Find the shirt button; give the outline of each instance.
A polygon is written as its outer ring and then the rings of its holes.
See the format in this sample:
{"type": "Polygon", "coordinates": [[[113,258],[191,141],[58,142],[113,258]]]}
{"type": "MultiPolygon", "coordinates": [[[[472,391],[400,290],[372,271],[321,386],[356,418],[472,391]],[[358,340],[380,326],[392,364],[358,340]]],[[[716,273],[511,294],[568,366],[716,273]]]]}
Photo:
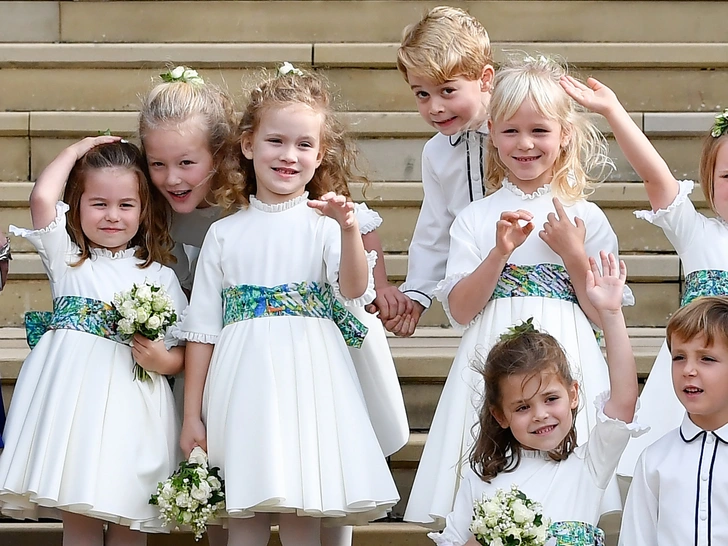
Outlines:
{"type": "Polygon", "coordinates": [[[709,475],[707,473],[703,473],[701,476],[701,480],[706,481],[709,479],[709,475]]]}
{"type": "Polygon", "coordinates": [[[708,444],[712,444],[714,441],[714,439],[712,435],[708,435],[710,436],[707,436],[706,441],[708,444]]]}
{"type": "Polygon", "coordinates": [[[704,521],[707,519],[707,512],[705,511],[701,511],[700,514],[700,519],[704,521]]]}

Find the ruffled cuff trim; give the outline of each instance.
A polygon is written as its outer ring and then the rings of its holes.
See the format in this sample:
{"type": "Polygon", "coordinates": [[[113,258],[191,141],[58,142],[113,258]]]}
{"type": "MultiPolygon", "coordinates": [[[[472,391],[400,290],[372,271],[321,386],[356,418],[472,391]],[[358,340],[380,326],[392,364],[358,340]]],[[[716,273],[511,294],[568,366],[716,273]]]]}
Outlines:
{"type": "Polygon", "coordinates": [[[366,291],[360,296],[353,299],[347,298],[341,294],[338,282],[333,284],[334,295],[346,306],[357,306],[362,307],[370,303],[375,299],[376,295],[374,284],[373,270],[377,260],[377,251],[366,252],[368,269],[368,281],[366,291]]]}
{"type": "Polygon", "coordinates": [[[462,546],[463,542],[455,541],[448,535],[447,530],[440,532],[431,532],[427,535],[433,542],[439,546],[462,546]]]}
{"type": "Polygon", "coordinates": [[[617,423],[622,426],[631,433],[630,437],[638,437],[644,434],[650,430],[649,426],[640,424],[637,420],[637,416],[640,406],[640,399],[637,400],[635,406],[635,415],[631,423],[626,423],[618,419],[614,419],[608,416],[604,412],[604,408],[607,402],[610,398],[610,391],[604,391],[595,398],[594,402],[597,412],[597,418],[601,422],[612,422],[617,423]]]}
{"type": "Polygon", "coordinates": [[[179,330],[174,333],[174,335],[177,339],[192,342],[208,344],[213,344],[213,345],[217,343],[218,335],[207,334],[183,331],[179,330]]]}
{"type": "Polygon", "coordinates": [[[44,234],[65,226],[65,215],[69,208],[67,204],[61,201],[56,203],[55,209],[56,211],[56,216],[52,222],[47,226],[38,230],[31,229],[19,228],[13,225],[9,225],[9,230],[13,235],[18,236],[25,237],[44,234]]]}
{"type": "Polygon", "coordinates": [[[381,226],[382,222],[381,216],[375,211],[369,209],[367,205],[362,203],[355,203],[355,213],[359,226],[360,234],[365,235],[375,230],[381,226]]]}
{"type": "Polygon", "coordinates": [[[688,199],[694,187],[694,182],[690,180],[678,180],[679,188],[679,192],[671,204],[665,209],[660,209],[656,211],[646,210],[635,211],[634,214],[637,218],[646,220],[652,224],[657,219],[673,211],[688,199]]]}
{"type": "Polygon", "coordinates": [[[631,289],[626,285],[624,285],[623,290],[622,305],[623,307],[630,306],[634,306],[636,302],[634,295],[631,289]]]}
{"type": "Polygon", "coordinates": [[[463,332],[476,322],[482,312],[477,314],[469,324],[464,325],[455,320],[452,315],[449,306],[449,294],[458,282],[464,278],[468,277],[471,274],[463,272],[447,276],[446,278],[439,282],[434,292],[434,296],[441,302],[445,312],[454,330],[458,332],[463,332]]]}

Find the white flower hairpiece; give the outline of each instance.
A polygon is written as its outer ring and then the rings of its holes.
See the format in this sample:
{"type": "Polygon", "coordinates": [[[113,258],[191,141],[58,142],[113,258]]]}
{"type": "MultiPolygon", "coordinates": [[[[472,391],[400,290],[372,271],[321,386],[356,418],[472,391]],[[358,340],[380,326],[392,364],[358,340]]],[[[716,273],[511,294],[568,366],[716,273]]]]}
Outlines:
{"type": "Polygon", "coordinates": [[[199,75],[197,71],[185,66],[178,66],[173,69],[159,75],[164,82],[182,82],[194,84],[205,84],[203,78],[199,75]]]}
{"type": "Polygon", "coordinates": [[[724,110],[724,112],[716,115],[714,123],[711,130],[711,135],[713,138],[717,138],[725,134],[728,129],[728,108],[724,110]]]}
{"type": "Polygon", "coordinates": [[[546,56],[542,55],[537,58],[528,55],[524,58],[524,62],[530,64],[534,64],[538,65],[545,66],[549,64],[549,60],[546,56]]]}
{"type": "Polygon", "coordinates": [[[303,72],[299,69],[294,67],[291,63],[285,61],[279,69],[278,68],[279,75],[284,76],[290,73],[299,76],[304,76],[303,72]]]}

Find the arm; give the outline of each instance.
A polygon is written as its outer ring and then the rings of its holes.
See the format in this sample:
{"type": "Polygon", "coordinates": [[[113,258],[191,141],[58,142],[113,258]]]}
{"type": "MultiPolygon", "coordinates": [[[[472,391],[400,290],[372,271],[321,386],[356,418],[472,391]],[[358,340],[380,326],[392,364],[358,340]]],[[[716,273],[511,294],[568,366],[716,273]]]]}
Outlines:
{"type": "Polygon", "coordinates": [[[79,159],[94,147],[103,144],[119,141],[121,137],[107,136],[88,137],[66,148],[45,168],[35,183],[30,196],[30,206],[33,228],[37,230],[42,229],[51,224],[56,217],[55,206],[60,197],[71,170],[78,159],[79,159]]]}
{"type": "Polygon", "coordinates": [[[610,384],[610,397],[604,407],[604,415],[630,424],[633,420],[638,394],[638,387],[635,360],[621,307],[624,283],[626,278],[626,268],[623,261],[618,263],[614,255],[601,252],[602,272],[601,274],[594,258],[590,258],[590,269],[586,276],[586,291],[590,300],[600,317],[605,338],[610,384]]]}
{"type": "Polygon", "coordinates": [[[208,370],[215,345],[188,341],[185,352],[185,368],[183,424],[180,439],[180,445],[186,457],[198,445],[207,451],[206,436],[206,430],[202,420],[202,399],[208,370]]]}
{"type": "Polygon", "coordinates": [[[587,86],[569,76],[561,78],[561,84],[564,89],[576,102],[589,109],[604,116],[607,120],[619,145],[629,162],[644,182],[649,201],[654,211],[667,208],[674,200],[679,190],[678,184],[666,163],[641,130],[637,127],[612,90],[594,78],[588,78],[587,86]]]}

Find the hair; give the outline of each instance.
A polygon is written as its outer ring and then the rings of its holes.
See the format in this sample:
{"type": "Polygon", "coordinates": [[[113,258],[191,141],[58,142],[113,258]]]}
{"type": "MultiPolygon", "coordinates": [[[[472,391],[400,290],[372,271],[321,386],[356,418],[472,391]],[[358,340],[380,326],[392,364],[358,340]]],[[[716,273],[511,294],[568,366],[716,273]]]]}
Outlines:
{"type": "MultiPolygon", "coordinates": [[[[605,137],[588,118],[583,108],[570,98],[559,83],[561,77],[567,74],[567,68],[558,61],[541,56],[537,59],[529,56],[511,58],[499,68],[494,79],[494,88],[489,107],[490,118],[493,124],[511,119],[525,101],[530,101],[538,113],[546,118],[557,121],[569,142],[562,148],[553,168],[551,186],[556,196],[569,203],[585,198],[592,190],[594,183],[602,181],[613,167],[613,163],[608,156],[608,147],[605,137]]],[[[490,193],[500,188],[509,171],[501,160],[490,137],[487,146],[486,173],[486,185],[490,193]]]]}
{"type": "Polygon", "coordinates": [[[84,233],[81,226],[80,211],[81,198],[85,190],[85,181],[90,170],[118,168],[129,170],[137,176],[141,208],[139,229],[129,243],[130,246],[137,246],[135,256],[144,262],[138,267],[145,268],[154,262],[173,263],[175,259],[172,254],[173,242],[168,229],[169,221],[167,204],[163,197],[156,192],[148,180],[146,173],[146,163],[142,154],[138,147],[129,142],[119,141],[94,147],[75,163],[70,173],[64,192],[63,201],[69,205],[66,229],[71,239],[79,248],[79,260],[73,266],[81,265],[91,254],[92,243],[84,233]]]}
{"type": "MultiPolygon", "coordinates": [[[[570,387],[574,382],[566,356],[558,341],[550,335],[532,328],[528,331],[502,337],[490,350],[484,364],[479,360],[473,366],[484,380],[484,395],[480,409],[478,423],[474,426],[478,430],[470,458],[471,469],[482,479],[488,482],[501,472],[510,472],[516,469],[520,462],[522,447],[513,435],[511,428],[502,428],[492,413],[502,413],[502,381],[510,376],[525,375],[524,382],[539,374],[550,373],[556,374],[565,386],[570,387]]],[[[571,430],[556,449],[548,453],[551,460],[560,461],[566,459],[576,447],[576,407],[572,411],[573,422],[571,430]]]]}
{"type": "Polygon", "coordinates": [[[489,37],[487,31],[473,16],[458,8],[443,6],[428,11],[420,21],[405,28],[397,56],[397,67],[407,82],[409,74],[415,74],[427,78],[440,85],[446,81],[460,76],[470,80],[480,79],[486,66],[493,64],[489,37]]]}
{"type": "Polygon", "coordinates": [[[699,336],[704,336],[707,345],[712,346],[715,341],[719,340],[728,345],[728,296],[708,296],[697,298],[674,313],[668,322],[666,332],[667,349],[671,349],[671,343],[675,338],[687,341],[699,336]]]}
{"type": "Polygon", "coordinates": [[[236,133],[237,144],[234,150],[242,177],[241,183],[230,184],[217,192],[217,203],[227,209],[248,204],[250,196],[257,192],[257,183],[253,161],[243,155],[240,144],[244,138],[251,137],[258,128],[265,113],[274,107],[279,109],[294,104],[304,104],[322,116],[321,143],[322,160],[313,177],[306,187],[310,198],[315,199],[330,191],[350,198],[348,183],[354,181],[368,184],[367,178],[354,172],[358,171],[355,146],[335,113],[327,83],[320,75],[295,69],[297,73],[269,75],[250,92],[249,99],[236,133]]]}
{"type": "Polygon", "coordinates": [[[717,213],[714,201],[714,177],[717,155],[720,148],[728,139],[728,131],[717,137],[713,137],[709,132],[704,139],[699,166],[699,182],[710,208],[717,213]]]}
{"type": "Polygon", "coordinates": [[[220,188],[237,181],[240,176],[235,158],[231,151],[237,120],[233,101],[223,89],[198,78],[192,81],[166,81],[158,84],[143,98],[139,118],[139,134],[143,151],[145,138],[149,130],[157,129],[179,128],[192,119],[199,119],[201,128],[206,132],[208,147],[213,159],[213,168],[211,186],[213,192],[220,188]]]}

